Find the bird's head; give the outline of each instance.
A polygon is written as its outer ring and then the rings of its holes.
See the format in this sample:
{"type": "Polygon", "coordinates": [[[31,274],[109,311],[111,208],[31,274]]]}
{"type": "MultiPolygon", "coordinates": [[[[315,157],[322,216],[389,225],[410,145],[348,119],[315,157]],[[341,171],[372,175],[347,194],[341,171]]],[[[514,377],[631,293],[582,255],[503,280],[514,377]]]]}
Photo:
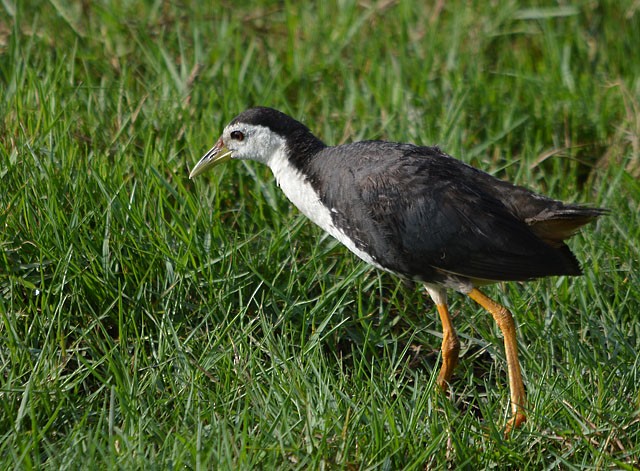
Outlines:
{"type": "Polygon", "coordinates": [[[252,124],[236,119],[226,126],[221,136],[213,147],[203,156],[190,173],[190,179],[217,165],[232,159],[259,161],[268,165],[271,157],[285,146],[285,140],[269,128],[259,124],[252,124]]]}
{"type": "Polygon", "coordinates": [[[283,113],[274,109],[262,107],[257,107],[246,110],[231,121],[224,129],[222,135],[215,144],[200,160],[192,170],[188,177],[192,178],[217,165],[231,159],[252,160],[260,162],[270,166],[275,156],[287,156],[291,154],[309,154],[324,145],[302,124],[283,113]]]}

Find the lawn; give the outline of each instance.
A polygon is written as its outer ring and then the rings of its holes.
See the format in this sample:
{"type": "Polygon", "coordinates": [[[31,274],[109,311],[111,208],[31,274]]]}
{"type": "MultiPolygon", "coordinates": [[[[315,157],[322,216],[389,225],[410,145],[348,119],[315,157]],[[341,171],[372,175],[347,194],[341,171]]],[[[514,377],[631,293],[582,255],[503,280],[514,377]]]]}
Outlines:
{"type": "Polygon", "coordinates": [[[0,469],[479,469],[638,469],[640,465],[640,6],[638,1],[574,2],[359,1],[307,2],[131,2],[5,1],[0,8],[0,469]],[[502,337],[490,315],[461,295],[451,294],[453,318],[462,341],[461,361],[446,395],[436,388],[441,330],[437,312],[424,291],[368,267],[293,209],[277,188],[268,169],[253,162],[232,162],[190,182],[188,172],[235,115],[253,104],[275,107],[301,120],[329,145],[375,138],[440,146],[452,155],[493,174],[559,199],[610,208],[611,214],[588,226],[569,243],[584,267],[584,275],[496,285],[485,290],[515,313],[530,420],[508,437],[503,432],[509,409],[509,391],[502,337]]]}

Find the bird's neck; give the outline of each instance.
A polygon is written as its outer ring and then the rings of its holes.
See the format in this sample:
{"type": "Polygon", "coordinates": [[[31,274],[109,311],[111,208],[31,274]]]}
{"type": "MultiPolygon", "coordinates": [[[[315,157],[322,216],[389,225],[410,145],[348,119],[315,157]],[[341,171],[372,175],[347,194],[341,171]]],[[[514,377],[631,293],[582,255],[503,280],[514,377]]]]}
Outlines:
{"type": "MultiPolygon", "coordinates": [[[[334,224],[332,213],[336,210],[323,204],[319,191],[314,185],[314,176],[310,165],[304,165],[302,169],[294,165],[294,160],[286,149],[280,149],[272,157],[269,164],[278,184],[285,195],[299,210],[313,222],[339,241],[364,261],[381,269],[386,269],[377,262],[375,258],[355,242],[334,224]]],[[[314,158],[322,158],[326,156],[318,155],[321,149],[309,156],[306,163],[311,164],[314,158]]],[[[322,148],[326,147],[322,143],[322,148]]]]}
{"type": "Polygon", "coordinates": [[[278,185],[290,201],[304,214],[317,224],[326,229],[330,222],[330,216],[326,208],[321,205],[320,196],[311,184],[309,170],[309,164],[317,154],[317,152],[312,155],[303,155],[303,158],[292,158],[291,150],[282,148],[275,152],[270,159],[269,164],[278,185]]]}
{"type": "Polygon", "coordinates": [[[324,143],[306,129],[289,136],[286,142],[287,152],[287,157],[293,167],[303,174],[306,174],[311,161],[315,158],[320,151],[326,147],[324,143]]]}

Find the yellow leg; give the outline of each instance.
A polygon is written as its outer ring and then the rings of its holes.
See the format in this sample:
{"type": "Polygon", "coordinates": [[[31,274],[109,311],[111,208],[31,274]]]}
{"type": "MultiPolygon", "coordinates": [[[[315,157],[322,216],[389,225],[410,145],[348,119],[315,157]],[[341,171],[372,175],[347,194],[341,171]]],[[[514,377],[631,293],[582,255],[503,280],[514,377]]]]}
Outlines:
{"type": "Polygon", "coordinates": [[[453,326],[449,312],[446,304],[436,304],[437,309],[442,323],[443,337],[441,350],[442,354],[442,365],[437,379],[437,383],[443,391],[447,386],[452,376],[454,370],[458,362],[460,347],[459,339],[453,326]]]}
{"type": "Polygon", "coordinates": [[[519,426],[527,420],[524,411],[526,404],[526,397],[518,358],[518,354],[515,325],[513,318],[508,309],[481,293],[478,289],[474,288],[467,295],[479,304],[484,308],[491,313],[502,333],[503,333],[509,380],[512,412],[512,416],[507,424],[506,429],[507,433],[519,426]]]}

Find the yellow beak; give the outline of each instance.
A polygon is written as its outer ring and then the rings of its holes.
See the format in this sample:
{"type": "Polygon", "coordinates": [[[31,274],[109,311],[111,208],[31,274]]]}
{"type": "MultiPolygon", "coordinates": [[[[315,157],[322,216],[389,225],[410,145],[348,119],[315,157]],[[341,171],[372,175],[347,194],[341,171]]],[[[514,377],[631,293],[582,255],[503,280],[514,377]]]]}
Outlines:
{"type": "Polygon", "coordinates": [[[190,179],[219,164],[230,160],[233,151],[228,150],[221,137],[216,143],[199,161],[191,171],[189,177],[190,179]]]}

